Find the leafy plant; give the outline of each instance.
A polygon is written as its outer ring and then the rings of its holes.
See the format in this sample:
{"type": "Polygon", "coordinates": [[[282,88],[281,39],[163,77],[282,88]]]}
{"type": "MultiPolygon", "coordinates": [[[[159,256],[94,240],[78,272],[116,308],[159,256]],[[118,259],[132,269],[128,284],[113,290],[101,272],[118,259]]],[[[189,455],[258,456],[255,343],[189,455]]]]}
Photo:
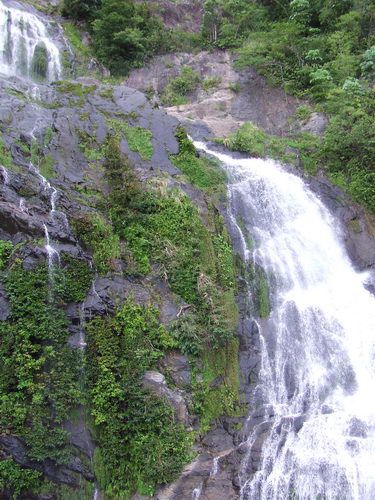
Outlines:
{"type": "Polygon", "coordinates": [[[95,453],[95,468],[102,490],[117,496],[123,494],[128,496],[136,490],[153,494],[155,485],[172,481],[190,457],[191,438],[181,425],[176,422],[171,406],[161,398],[147,392],[141,386],[141,378],[145,371],[154,367],[163,352],[175,345],[173,339],[158,322],[157,311],[150,307],[138,306],[129,298],[113,318],[97,318],[88,324],[86,329],[88,342],[89,368],[89,386],[93,416],[96,427],[100,450],[95,453]]]}

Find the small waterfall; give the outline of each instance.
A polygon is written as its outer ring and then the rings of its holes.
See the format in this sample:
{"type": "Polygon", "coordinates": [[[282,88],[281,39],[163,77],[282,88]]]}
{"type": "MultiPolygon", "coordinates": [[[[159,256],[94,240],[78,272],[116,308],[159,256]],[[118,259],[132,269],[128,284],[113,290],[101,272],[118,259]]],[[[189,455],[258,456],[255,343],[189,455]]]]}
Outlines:
{"type": "Polygon", "coordinates": [[[49,280],[49,285],[50,301],[53,296],[53,289],[54,277],[53,275],[55,266],[60,266],[60,257],[58,252],[51,244],[48,229],[46,224],[43,224],[45,236],[45,248],[47,255],[48,270],[49,280]]]}
{"type": "Polygon", "coordinates": [[[219,462],[220,460],[220,456],[213,458],[213,463],[212,468],[210,474],[210,476],[211,478],[216,477],[220,470],[220,466],[219,462]]]}
{"type": "Polygon", "coordinates": [[[61,66],[59,50],[50,38],[45,23],[35,15],[28,12],[7,6],[0,0],[0,74],[7,76],[19,76],[38,81],[52,81],[60,78],[62,70],[61,66]]]}
{"type": "Polygon", "coordinates": [[[23,213],[27,213],[27,209],[26,207],[25,200],[24,198],[20,198],[19,203],[19,208],[23,213]]]}
{"type": "Polygon", "coordinates": [[[0,165],[0,169],[2,174],[3,180],[4,187],[8,185],[10,180],[10,176],[8,170],[2,165],[0,165]]]}
{"type": "Polygon", "coordinates": [[[375,400],[373,390],[375,375],[375,299],[364,285],[369,275],[354,270],[347,256],[338,223],[320,201],[300,179],[272,160],[250,159],[234,159],[227,155],[211,151],[202,143],[196,143],[197,147],[217,157],[224,164],[229,176],[229,207],[232,217],[241,216],[253,238],[253,248],[247,248],[248,259],[264,268],[269,286],[271,310],[270,316],[259,321],[261,365],[255,399],[257,420],[263,414],[262,421],[250,430],[240,472],[241,500],[325,499],[370,500],[375,499],[375,400]],[[259,470],[254,471],[252,462],[262,446],[259,470]]]}
{"type": "Polygon", "coordinates": [[[199,486],[193,489],[191,497],[192,500],[199,500],[199,497],[200,499],[202,493],[203,483],[200,483],[199,486]]]}

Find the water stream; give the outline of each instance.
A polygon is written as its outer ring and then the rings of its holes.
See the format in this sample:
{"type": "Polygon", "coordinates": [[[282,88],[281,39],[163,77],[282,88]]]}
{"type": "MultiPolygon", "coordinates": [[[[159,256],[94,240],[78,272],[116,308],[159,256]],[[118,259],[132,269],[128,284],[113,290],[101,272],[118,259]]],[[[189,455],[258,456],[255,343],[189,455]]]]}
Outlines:
{"type": "Polygon", "coordinates": [[[59,50],[55,43],[51,39],[48,34],[49,25],[44,22],[35,15],[29,12],[12,7],[8,7],[2,0],[0,0],[0,74],[8,76],[19,76],[32,79],[52,81],[60,78],[62,70],[61,66],[59,50]]]}
{"type": "Polygon", "coordinates": [[[315,194],[311,192],[301,179],[271,160],[251,159],[234,159],[227,155],[208,150],[204,144],[196,143],[197,147],[213,155],[223,163],[229,175],[229,208],[234,222],[239,210],[244,225],[253,238],[252,248],[247,244],[244,232],[236,223],[236,228],[241,234],[245,257],[265,269],[270,290],[271,312],[267,319],[259,321],[262,364],[255,400],[263,412],[263,422],[253,428],[247,439],[248,450],[242,462],[240,473],[241,499],[261,500],[292,499],[345,499],[368,500],[375,498],[375,402],[374,394],[375,366],[375,298],[363,287],[368,275],[354,271],[344,248],[339,225],[315,194]],[[260,468],[254,472],[251,467],[252,446],[265,429],[269,430],[264,434],[260,468]]]}

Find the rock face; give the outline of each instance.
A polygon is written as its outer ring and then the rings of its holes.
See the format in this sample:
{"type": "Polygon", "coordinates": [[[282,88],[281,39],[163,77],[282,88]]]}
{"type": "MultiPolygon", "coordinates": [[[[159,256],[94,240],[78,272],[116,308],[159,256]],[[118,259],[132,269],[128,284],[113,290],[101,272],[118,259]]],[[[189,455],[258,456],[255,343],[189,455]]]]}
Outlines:
{"type": "Polygon", "coordinates": [[[143,387],[158,396],[167,399],[170,404],[174,408],[177,421],[185,425],[187,425],[189,421],[188,413],[185,401],[182,392],[178,390],[172,390],[168,388],[164,375],[155,371],[149,371],[144,374],[142,381],[143,387]]]}
{"type": "Polygon", "coordinates": [[[226,136],[234,131],[242,124],[248,120],[272,134],[279,135],[286,135],[300,125],[303,130],[320,134],[326,125],[326,118],[316,112],[305,124],[292,123],[290,119],[303,102],[287,94],[280,88],[271,86],[252,68],[239,71],[234,66],[234,57],[227,52],[221,51],[214,51],[195,54],[173,54],[154,58],[148,66],[132,71],[127,81],[128,85],[153,95],[156,102],[160,102],[161,97],[169,81],[177,76],[184,66],[188,66],[198,73],[201,81],[196,90],[189,95],[189,103],[182,105],[167,108],[168,113],[177,117],[193,130],[197,127],[197,122],[206,128],[206,136],[226,136]],[[205,91],[203,84],[211,79],[216,79],[216,83],[205,91]]]}

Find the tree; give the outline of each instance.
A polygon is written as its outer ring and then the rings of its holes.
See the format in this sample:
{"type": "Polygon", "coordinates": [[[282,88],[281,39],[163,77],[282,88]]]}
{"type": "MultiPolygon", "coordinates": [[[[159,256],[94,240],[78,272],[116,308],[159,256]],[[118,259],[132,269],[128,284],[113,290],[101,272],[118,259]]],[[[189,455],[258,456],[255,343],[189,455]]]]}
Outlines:
{"type": "Polygon", "coordinates": [[[95,50],[99,60],[115,74],[125,73],[132,67],[140,66],[146,58],[163,49],[166,33],[161,21],[153,15],[146,4],[137,4],[132,0],[103,0],[101,9],[97,13],[97,17],[93,23],[93,38],[95,50]]]}
{"type": "Polygon", "coordinates": [[[101,0],[64,0],[62,10],[62,15],[76,20],[89,20],[94,17],[95,13],[101,4],[101,0]]]}

